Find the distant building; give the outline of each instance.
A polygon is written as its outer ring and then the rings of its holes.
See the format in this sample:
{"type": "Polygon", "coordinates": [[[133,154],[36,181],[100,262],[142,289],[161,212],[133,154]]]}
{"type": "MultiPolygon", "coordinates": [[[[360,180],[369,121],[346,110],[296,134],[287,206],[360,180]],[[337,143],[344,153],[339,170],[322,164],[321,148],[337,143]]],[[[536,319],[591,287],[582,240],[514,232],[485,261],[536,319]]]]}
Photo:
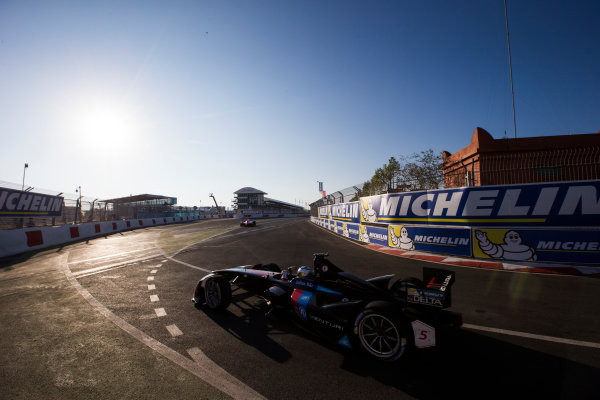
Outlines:
{"type": "Polygon", "coordinates": [[[245,187],[234,192],[234,207],[238,212],[243,213],[251,211],[255,212],[276,214],[289,213],[305,213],[304,207],[266,197],[265,196],[267,193],[252,187],[245,187]]]}
{"type": "Polygon", "coordinates": [[[485,130],[478,127],[474,132],[469,145],[453,154],[443,151],[443,160],[444,188],[474,186],[513,184],[600,179],[600,133],[588,134],[495,139],[485,130]]]}

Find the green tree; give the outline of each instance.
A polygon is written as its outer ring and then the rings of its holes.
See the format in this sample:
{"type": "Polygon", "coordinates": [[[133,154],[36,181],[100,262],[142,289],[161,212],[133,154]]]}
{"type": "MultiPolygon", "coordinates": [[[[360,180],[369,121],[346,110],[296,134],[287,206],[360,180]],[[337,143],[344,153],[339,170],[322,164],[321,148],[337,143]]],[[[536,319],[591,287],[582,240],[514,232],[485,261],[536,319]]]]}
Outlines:
{"type": "Polygon", "coordinates": [[[399,177],[400,186],[407,191],[413,191],[437,189],[441,187],[443,181],[442,166],[442,159],[441,155],[436,155],[431,148],[430,149],[416,153],[407,158],[403,158],[403,163],[399,177]]]}

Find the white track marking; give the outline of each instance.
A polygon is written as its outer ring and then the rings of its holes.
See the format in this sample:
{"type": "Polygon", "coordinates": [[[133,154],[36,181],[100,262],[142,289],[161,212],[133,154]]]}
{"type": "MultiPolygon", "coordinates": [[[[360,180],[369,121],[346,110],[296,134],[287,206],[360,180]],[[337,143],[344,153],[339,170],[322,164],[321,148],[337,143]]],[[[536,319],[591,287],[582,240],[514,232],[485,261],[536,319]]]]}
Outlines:
{"type": "Polygon", "coordinates": [[[147,281],[154,281],[155,277],[153,276],[149,276],[148,278],[147,276],[147,281]]]}
{"type": "Polygon", "coordinates": [[[170,326],[166,326],[166,328],[173,337],[179,336],[183,335],[183,332],[175,325],[168,325],[170,326]]]}
{"type": "Polygon", "coordinates": [[[158,308],[154,310],[157,316],[158,317],[162,317],[167,315],[167,314],[164,308],[158,308]]]}
{"type": "Polygon", "coordinates": [[[120,256],[135,253],[152,250],[156,250],[154,248],[150,247],[148,248],[147,248],[136,250],[107,255],[105,256],[100,256],[98,257],[81,260],[74,261],[67,263],[70,265],[87,262],[101,260],[99,259],[112,258],[116,258],[120,256]]]}
{"type": "Polygon", "coordinates": [[[234,377],[229,374],[222,368],[211,360],[198,348],[196,347],[186,350],[196,364],[201,365],[225,383],[226,386],[220,387],[221,390],[235,398],[242,398],[250,400],[267,400],[263,396],[256,392],[234,377]],[[239,392],[240,388],[244,391],[239,392]]]}
{"type": "Polygon", "coordinates": [[[69,253],[68,250],[63,259],[63,270],[69,281],[89,304],[93,306],[97,311],[135,339],[144,344],[182,368],[196,376],[220,391],[225,393],[236,400],[265,400],[267,399],[229,374],[216,374],[212,368],[214,364],[211,360],[207,359],[205,364],[193,361],[156,340],[128,323],[114,314],[103,305],[96,299],[79,283],[70,270],[66,262],[68,258],[69,253]]]}
{"type": "Polygon", "coordinates": [[[159,300],[159,299],[158,295],[151,295],[150,297],[150,301],[153,302],[158,302],[159,300]]]}
{"type": "Polygon", "coordinates": [[[73,273],[74,276],[78,278],[80,277],[93,275],[99,273],[110,270],[127,266],[139,262],[149,259],[155,258],[163,254],[154,254],[149,256],[136,259],[129,260],[122,262],[106,265],[85,270],[73,273]]]}
{"type": "Polygon", "coordinates": [[[521,337],[538,340],[547,341],[565,344],[570,345],[587,347],[600,349],[600,343],[589,342],[585,341],[579,341],[570,339],[547,336],[515,331],[481,326],[469,324],[463,324],[462,327],[464,328],[483,331],[501,334],[505,335],[521,337]]]}
{"type": "Polygon", "coordinates": [[[152,274],[156,274],[157,272],[157,270],[155,269],[149,272],[152,274]]]}
{"type": "Polygon", "coordinates": [[[155,284],[151,284],[149,285],[148,286],[148,290],[154,290],[156,289],[156,285],[155,284]]]}

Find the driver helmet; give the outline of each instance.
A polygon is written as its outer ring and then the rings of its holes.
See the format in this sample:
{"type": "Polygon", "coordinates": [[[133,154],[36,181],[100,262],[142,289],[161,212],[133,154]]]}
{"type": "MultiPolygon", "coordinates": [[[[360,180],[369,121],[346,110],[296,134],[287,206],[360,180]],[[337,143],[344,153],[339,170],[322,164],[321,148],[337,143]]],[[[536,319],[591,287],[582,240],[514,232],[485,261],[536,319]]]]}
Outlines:
{"type": "Polygon", "coordinates": [[[302,278],[306,278],[310,279],[314,277],[314,271],[310,268],[306,266],[302,266],[298,268],[297,273],[297,277],[302,278]]]}

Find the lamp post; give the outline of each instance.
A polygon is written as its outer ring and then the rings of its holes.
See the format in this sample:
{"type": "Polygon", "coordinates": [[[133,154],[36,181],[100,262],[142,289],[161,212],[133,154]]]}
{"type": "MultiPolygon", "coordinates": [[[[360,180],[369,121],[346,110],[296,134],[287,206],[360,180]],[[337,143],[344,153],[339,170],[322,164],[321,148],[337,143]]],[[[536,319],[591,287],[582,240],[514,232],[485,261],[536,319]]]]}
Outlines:
{"type": "Polygon", "coordinates": [[[26,170],[28,167],[28,163],[25,163],[24,165],[24,169],[22,185],[22,192],[24,189],[24,185],[26,170]]]}
{"type": "Polygon", "coordinates": [[[75,217],[75,224],[77,224],[78,213],[81,208],[81,186],[78,186],[77,190],[76,188],[76,193],[79,193],[79,197],[76,204],[75,217]]]}

